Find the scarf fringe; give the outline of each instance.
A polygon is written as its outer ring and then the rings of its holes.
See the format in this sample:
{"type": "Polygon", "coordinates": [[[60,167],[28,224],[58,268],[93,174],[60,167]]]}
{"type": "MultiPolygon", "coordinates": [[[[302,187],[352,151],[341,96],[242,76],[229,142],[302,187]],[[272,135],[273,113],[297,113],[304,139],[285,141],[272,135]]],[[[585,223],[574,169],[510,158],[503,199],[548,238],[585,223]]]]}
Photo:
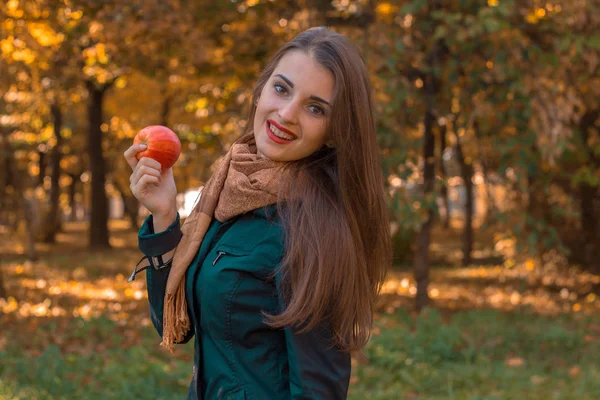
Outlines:
{"type": "Polygon", "coordinates": [[[173,350],[173,344],[177,342],[182,342],[190,328],[190,322],[187,310],[187,305],[185,297],[185,279],[182,279],[176,291],[175,295],[166,294],[164,303],[163,322],[163,332],[161,346],[167,348],[172,354],[173,350]]]}

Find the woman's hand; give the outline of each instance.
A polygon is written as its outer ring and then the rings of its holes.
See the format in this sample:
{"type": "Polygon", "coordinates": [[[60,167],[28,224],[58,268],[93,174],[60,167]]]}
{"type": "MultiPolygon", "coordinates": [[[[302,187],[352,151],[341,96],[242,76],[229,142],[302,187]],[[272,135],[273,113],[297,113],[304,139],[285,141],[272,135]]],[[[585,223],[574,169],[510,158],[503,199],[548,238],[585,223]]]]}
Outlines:
{"type": "Polygon", "coordinates": [[[124,152],[124,156],[133,171],[130,177],[130,187],[133,194],[153,215],[161,217],[173,217],[177,214],[176,201],[177,191],[171,167],[161,172],[161,166],[159,162],[147,157],[142,157],[138,162],[136,154],[146,149],[143,144],[134,144],[124,152]]]}

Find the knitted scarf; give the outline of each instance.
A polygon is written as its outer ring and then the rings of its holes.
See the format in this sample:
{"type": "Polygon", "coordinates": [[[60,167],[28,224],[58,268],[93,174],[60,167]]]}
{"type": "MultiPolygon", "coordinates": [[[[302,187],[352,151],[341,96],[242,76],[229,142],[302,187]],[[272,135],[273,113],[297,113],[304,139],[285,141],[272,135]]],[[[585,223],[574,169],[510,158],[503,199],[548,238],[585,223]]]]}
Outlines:
{"type": "Polygon", "coordinates": [[[258,156],[253,132],[241,137],[234,143],[202,190],[200,199],[182,226],[182,238],[175,249],[172,266],[168,277],[164,302],[162,346],[172,350],[173,343],[183,340],[190,326],[185,295],[185,273],[198,251],[213,217],[222,222],[249,211],[278,202],[277,201],[278,188],[282,172],[280,168],[286,163],[273,161],[258,156]]]}

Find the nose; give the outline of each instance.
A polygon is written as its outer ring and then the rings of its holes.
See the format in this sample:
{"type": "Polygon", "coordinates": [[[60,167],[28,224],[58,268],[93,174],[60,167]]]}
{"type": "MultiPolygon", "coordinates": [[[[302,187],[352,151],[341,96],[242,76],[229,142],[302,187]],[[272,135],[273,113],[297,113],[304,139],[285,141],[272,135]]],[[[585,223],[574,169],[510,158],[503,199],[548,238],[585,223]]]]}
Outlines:
{"type": "Polygon", "coordinates": [[[278,112],[279,116],[283,122],[290,124],[297,124],[298,120],[299,109],[299,105],[294,101],[288,101],[280,107],[278,112]]]}

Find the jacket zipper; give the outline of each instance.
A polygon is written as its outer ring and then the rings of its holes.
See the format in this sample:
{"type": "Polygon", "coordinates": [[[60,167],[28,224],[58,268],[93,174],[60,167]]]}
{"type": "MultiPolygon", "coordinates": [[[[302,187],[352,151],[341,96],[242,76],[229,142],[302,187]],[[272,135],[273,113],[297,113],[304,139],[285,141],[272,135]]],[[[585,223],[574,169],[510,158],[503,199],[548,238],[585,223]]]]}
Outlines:
{"type": "Polygon", "coordinates": [[[215,259],[212,264],[214,266],[215,266],[218,260],[224,255],[229,254],[223,251],[218,251],[215,259]]]}

